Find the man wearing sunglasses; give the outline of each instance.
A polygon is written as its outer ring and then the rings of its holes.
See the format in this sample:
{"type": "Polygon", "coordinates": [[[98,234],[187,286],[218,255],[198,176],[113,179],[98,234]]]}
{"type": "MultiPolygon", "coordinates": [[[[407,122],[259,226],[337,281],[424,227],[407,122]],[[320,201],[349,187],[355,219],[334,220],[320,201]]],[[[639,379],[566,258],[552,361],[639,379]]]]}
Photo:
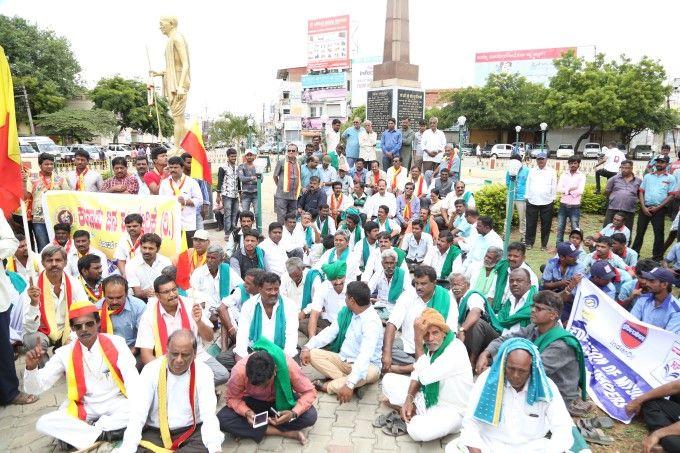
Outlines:
{"type": "Polygon", "coordinates": [[[89,449],[97,440],[114,441],[122,439],[124,430],[129,420],[130,409],[127,397],[139,378],[135,365],[135,360],[124,339],[118,336],[99,333],[100,323],[98,309],[86,299],[73,301],[68,312],[70,328],[78,338],[57,350],[43,368],[39,369],[43,354],[42,344],[38,344],[26,354],[26,369],[24,373],[24,387],[30,394],[39,394],[51,388],[62,376],[66,375],[67,399],[58,410],[41,416],[36,423],[36,430],[49,436],[56,437],[59,448],[67,450],[73,447],[80,449],[89,449]]]}

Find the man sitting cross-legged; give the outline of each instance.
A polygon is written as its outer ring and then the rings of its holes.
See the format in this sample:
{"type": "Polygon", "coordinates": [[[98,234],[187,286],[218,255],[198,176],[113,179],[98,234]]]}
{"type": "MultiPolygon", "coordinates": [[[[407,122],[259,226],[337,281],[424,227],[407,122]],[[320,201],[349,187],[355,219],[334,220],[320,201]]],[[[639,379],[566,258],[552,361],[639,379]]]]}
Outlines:
{"type": "Polygon", "coordinates": [[[316,335],[331,324],[337,317],[339,312],[345,305],[347,281],[346,276],[346,263],[343,261],[337,261],[331,264],[326,264],[321,267],[326,279],[321,285],[318,292],[310,305],[311,309],[307,329],[305,333],[311,338],[316,335]]]}
{"type": "Polygon", "coordinates": [[[376,295],[372,300],[374,307],[382,319],[387,320],[392,312],[399,297],[407,290],[412,289],[411,282],[411,276],[407,269],[397,266],[399,258],[395,250],[390,246],[380,253],[381,261],[381,265],[369,280],[368,285],[372,295],[376,295]]]}
{"type": "Polygon", "coordinates": [[[133,354],[139,357],[139,353],[135,347],[135,343],[137,336],[139,323],[146,308],[144,302],[137,298],[128,294],[128,290],[127,281],[120,275],[114,274],[103,280],[102,285],[103,297],[96,305],[100,312],[101,323],[100,327],[101,333],[114,334],[123,338],[133,354]]]}
{"type": "Polygon", "coordinates": [[[415,442],[424,442],[434,440],[459,431],[466,408],[469,394],[473,384],[472,370],[464,345],[458,339],[437,310],[427,307],[415,321],[415,328],[418,332],[417,336],[424,341],[424,352],[415,363],[413,371],[409,377],[393,373],[385,374],[382,383],[382,388],[391,405],[400,407],[400,417],[406,422],[407,432],[415,442]]]}
{"type": "Polygon", "coordinates": [[[299,365],[291,358],[285,355],[279,347],[264,338],[260,339],[252,345],[254,352],[234,366],[226,391],[226,407],[222,408],[217,415],[221,430],[237,438],[250,438],[259,443],[265,436],[279,436],[297,440],[304,445],[307,439],[301,430],[316,423],[317,412],[313,405],[317,395],[314,386],[303,373],[299,365]],[[255,414],[269,411],[269,424],[253,429],[255,414]],[[274,415],[272,409],[279,413],[274,415]]]}

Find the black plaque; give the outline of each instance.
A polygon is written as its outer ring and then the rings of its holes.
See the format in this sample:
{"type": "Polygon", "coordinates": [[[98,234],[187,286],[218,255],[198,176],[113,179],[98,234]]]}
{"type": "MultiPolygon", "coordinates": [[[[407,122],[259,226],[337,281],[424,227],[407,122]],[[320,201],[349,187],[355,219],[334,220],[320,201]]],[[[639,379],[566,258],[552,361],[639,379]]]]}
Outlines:
{"type": "Polygon", "coordinates": [[[424,92],[422,91],[402,89],[397,89],[397,119],[399,123],[405,118],[409,118],[412,125],[417,125],[418,121],[424,118],[424,92]]]}
{"type": "Polygon", "coordinates": [[[393,100],[392,89],[385,89],[383,90],[378,90],[368,91],[367,96],[367,119],[371,121],[373,125],[373,129],[379,137],[384,130],[387,129],[387,122],[392,116],[393,100]]]}

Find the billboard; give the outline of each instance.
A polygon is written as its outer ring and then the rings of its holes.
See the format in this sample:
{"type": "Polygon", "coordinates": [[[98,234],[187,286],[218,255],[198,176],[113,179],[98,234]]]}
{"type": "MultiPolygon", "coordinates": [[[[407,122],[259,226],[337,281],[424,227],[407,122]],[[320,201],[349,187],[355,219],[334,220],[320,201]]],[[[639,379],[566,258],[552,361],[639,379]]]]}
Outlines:
{"type": "Polygon", "coordinates": [[[349,51],[349,15],[310,20],[308,21],[307,62],[308,71],[317,71],[325,69],[341,69],[348,68],[350,64],[349,51]]]}
{"type": "Polygon", "coordinates": [[[337,87],[346,87],[346,72],[334,72],[336,73],[314,74],[303,75],[301,78],[302,89],[337,87]]]}
{"type": "Polygon", "coordinates": [[[484,86],[490,74],[495,73],[513,73],[520,74],[532,82],[547,85],[550,79],[556,72],[553,61],[568,51],[577,51],[577,47],[564,47],[560,48],[555,48],[520,50],[475,53],[475,86],[484,86]]]}
{"type": "Polygon", "coordinates": [[[352,107],[357,107],[361,105],[366,105],[367,99],[367,91],[373,79],[373,66],[382,62],[382,56],[369,56],[369,57],[352,58],[351,102],[352,107]]]}

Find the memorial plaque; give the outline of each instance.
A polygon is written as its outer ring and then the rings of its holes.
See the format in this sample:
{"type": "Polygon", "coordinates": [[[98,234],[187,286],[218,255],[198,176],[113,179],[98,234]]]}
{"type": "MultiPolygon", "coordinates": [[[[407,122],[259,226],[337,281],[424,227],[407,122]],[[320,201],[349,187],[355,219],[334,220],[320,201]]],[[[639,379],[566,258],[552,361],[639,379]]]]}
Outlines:
{"type": "Polygon", "coordinates": [[[418,121],[424,118],[424,99],[425,95],[423,91],[417,90],[397,89],[397,118],[399,125],[404,118],[409,118],[412,125],[415,124],[417,125],[418,121]]]}
{"type": "Polygon", "coordinates": [[[393,115],[393,89],[384,89],[382,90],[370,90],[367,94],[367,104],[366,115],[373,125],[373,129],[378,135],[379,138],[381,134],[387,127],[387,122],[393,115]]]}

